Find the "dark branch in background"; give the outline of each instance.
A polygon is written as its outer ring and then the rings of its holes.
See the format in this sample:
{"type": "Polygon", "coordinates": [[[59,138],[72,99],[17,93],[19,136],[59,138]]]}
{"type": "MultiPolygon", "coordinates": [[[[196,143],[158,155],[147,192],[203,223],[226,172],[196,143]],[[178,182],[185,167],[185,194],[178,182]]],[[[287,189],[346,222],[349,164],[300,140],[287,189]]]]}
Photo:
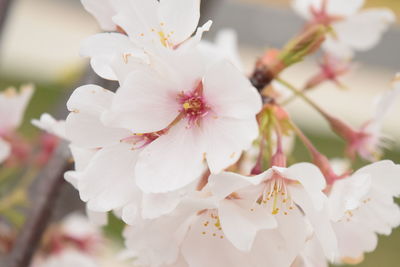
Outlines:
{"type": "Polygon", "coordinates": [[[39,244],[42,235],[46,228],[52,213],[52,211],[60,190],[63,183],[63,172],[67,170],[69,166],[67,159],[68,157],[68,151],[64,142],[63,145],[60,145],[49,163],[40,175],[37,180],[38,183],[34,198],[29,202],[30,210],[26,218],[26,222],[18,236],[10,255],[6,261],[6,266],[11,267],[22,267],[29,266],[31,258],[39,244]]]}
{"type": "Polygon", "coordinates": [[[12,0],[0,0],[0,42],[1,40],[1,34],[4,27],[5,22],[7,17],[8,12],[11,5],[12,0]]]}

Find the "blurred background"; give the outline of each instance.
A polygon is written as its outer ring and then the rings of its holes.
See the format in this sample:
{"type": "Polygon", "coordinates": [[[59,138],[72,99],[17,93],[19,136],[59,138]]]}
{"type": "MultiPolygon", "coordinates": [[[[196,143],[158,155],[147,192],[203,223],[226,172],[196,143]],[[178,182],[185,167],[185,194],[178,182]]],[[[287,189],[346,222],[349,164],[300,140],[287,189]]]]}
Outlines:
{"type": "MultiPolygon", "coordinates": [[[[14,0],[0,42],[0,90],[12,85],[17,86],[23,83],[32,82],[36,84],[37,90],[27,113],[26,123],[22,130],[29,136],[34,136],[38,133],[28,122],[33,118],[38,118],[41,113],[62,110],[66,112],[65,99],[86,68],[89,60],[79,57],[80,42],[86,37],[99,31],[96,21],[81,7],[79,0],[14,0]]],[[[302,28],[303,22],[289,7],[289,0],[203,0],[205,5],[215,1],[203,19],[212,19],[214,23],[211,32],[205,36],[212,41],[219,29],[232,28],[238,32],[240,52],[247,71],[251,72],[257,58],[268,48],[280,48],[302,28]]],[[[400,71],[400,28],[395,24],[385,35],[379,46],[365,53],[359,53],[356,59],[358,63],[354,71],[343,79],[348,90],[339,90],[329,83],[314,91],[309,95],[327,110],[354,125],[359,125],[370,118],[375,97],[381,92],[388,89],[395,73],[400,71]]],[[[316,112],[299,99],[290,104],[289,109],[295,121],[299,123],[325,153],[332,157],[341,157],[344,144],[330,132],[328,125],[316,112]]],[[[381,238],[378,249],[366,257],[366,261],[358,266],[365,267],[393,267],[400,266],[400,229],[391,236],[381,238]]],[[[385,123],[385,133],[392,138],[394,150],[387,154],[387,158],[400,162],[399,149],[400,151],[400,102],[397,102],[393,111],[385,123]]],[[[317,71],[315,60],[312,58],[285,71],[282,75],[294,84],[301,85],[313,74],[317,71]]],[[[60,216],[70,210],[81,207],[78,195],[67,185],[60,200],[60,208],[56,216],[60,216]],[[64,204],[67,197],[68,207],[64,204]]],[[[400,0],[366,0],[368,7],[390,7],[400,16],[400,0]]],[[[308,159],[305,150],[298,146],[295,155],[296,159],[308,159]]],[[[110,227],[110,231],[119,232],[121,227],[116,223],[110,227]]]]}

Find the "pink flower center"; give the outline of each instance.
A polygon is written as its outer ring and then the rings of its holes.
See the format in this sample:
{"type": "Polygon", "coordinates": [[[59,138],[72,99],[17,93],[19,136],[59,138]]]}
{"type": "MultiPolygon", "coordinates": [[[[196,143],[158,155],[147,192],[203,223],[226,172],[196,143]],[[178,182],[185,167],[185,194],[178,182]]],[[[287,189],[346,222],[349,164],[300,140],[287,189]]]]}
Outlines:
{"type": "Polygon", "coordinates": [[[180,112],[184,117],[188,119],[190,125],[199,124],[201,119],[207,115],[210,109],[205,100],[203,94],[203,86],[201,81],[194,91],[189,93],[182,93],[178,95],[178,100],[181,107],[180,112]]]}

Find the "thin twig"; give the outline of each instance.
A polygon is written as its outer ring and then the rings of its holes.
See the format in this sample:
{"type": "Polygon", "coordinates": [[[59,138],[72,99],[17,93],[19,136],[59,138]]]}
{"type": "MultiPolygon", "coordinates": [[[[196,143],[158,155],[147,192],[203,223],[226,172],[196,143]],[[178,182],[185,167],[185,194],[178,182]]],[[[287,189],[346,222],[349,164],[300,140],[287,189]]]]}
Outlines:
{"type": "Polygon", "coordinates": [[[42,234],[46,228],[62,184],[64,182],[61,174],[65,172],[69,167],[69,164],[67,160],[69,154],[64,142],[63,145],[59,146],[55,154],[41,174],[37,192],[35,192],[35,197],[30,203],[31,208],[27,216],[25,225],[23,227],[15,243],[7,262],[6,266],[11,267],[28,267],[33,254],[41,239],[42,234]]]}

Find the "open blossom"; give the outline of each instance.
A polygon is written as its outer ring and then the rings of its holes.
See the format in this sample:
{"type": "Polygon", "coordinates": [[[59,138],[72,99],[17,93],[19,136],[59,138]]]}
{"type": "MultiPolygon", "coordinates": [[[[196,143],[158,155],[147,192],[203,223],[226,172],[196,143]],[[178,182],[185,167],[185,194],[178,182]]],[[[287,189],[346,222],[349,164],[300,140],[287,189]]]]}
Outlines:
{"type": "Polygon", "coordinates": [[[387,30],[389,25],[395,21],[395,15],[391,10],[384,8],[375,8],[360,10],[364,4],[365,0],[293,0],[293,7],[297,13],[307,20],[311,24],[321,24],[332,27],[333,33],[327,39],[323,46],[325,50],[339,57],[349,58],[353,56],[353,51],[363,51],[368,50],[377,45],[383,33],[387,30]]]}
{"type": "MultiPolygon", "coordinates": [[[[264,223],[268,220],[275,221],[279,231],[285,231],[285,226],[288,221],[292,223],[291,227],[296,229],[297,237],[293,235],[287,236],[283,235],[284,241],[288,243],[295,242],[302,242],[302,246],[308,234],[307,225],[311,224],[313,233],[321,242],[325,255],[331,258],[336,248],[336,239],[330,226],[326,210],[327,206],[327,199],[322,191],[326,185],[322,174],[316,166],[306,163],[299,163],[287,168],[273,167],[261,174],[253,177],[246,177],[228,173],[212,176],[210,179],[210,187],[214,194],[219,194],[228,193],[230,188],[234,192],[224,196],[228,199],[223,201],[227,206],[220,204],[219,211],[222,225],[227,218],[223,216],[225,207],[232,212],[229,216],[236,224],[242,221],[233,217],[245,214],[243,208],[248,210],[254,218],[263,218],[264,223]],[[229,202],[226,200],[234,200],[229,202]]],[[[241,241],[244,249],[247,246],[242,243],[247,239],[237,239],[231,241],[238,246],[235,241],[241,241]]],[[[256,234],[243,224],[243,228],[247,228],[247,235],[256,234]]],[[[233,233],[235,228],[227,228],[233,233]]],[[[251,241],[251,238],[246,241],[251,241]]]]}
{"type": "Polygon", "coordinates": [[[313,233],[320,238],[326,245],[328,255],[335,250],[335,239],[329,226],[329,221],[323,219],[322,212],[327,199],[322,192],[324,185],[324,179],[318,169],[310,164],[298,164],[287,169],[281,168],[273,168],[258,176],[252,177],[247,177],[227,172],[211,176],[208,185],[195,197],[187,198],[171,213],[153,220],[134,220],[124,233],[127,241],[127,249],[137,256],[138,264],[146,264],[150,266],[160,266],[174,263],[180,254],[189,266],[265,266],[265,260],[269,261],[267,266],[280,267],[290,266],[303,247],[309,235],[313,233]],[[312,222],[313,230],[309,231],[308,223],[312,222]]]}
{"type": "Polygon", "coordinates": [[[233,65],[226,61],[221,61],[211,66],[202,63],[197,54],[187,56],[177,57],[171,54],[169,59],[170,65],[166,65],[162,72],[146,69],[138,70],[129,74],[117,91],[110,110],[103,117],[103,122],[110,126],[128,129],[137,134],[147,136],[148,143],[144,144],[137,163],[135,171],[138,186],[145,192],[159,193],[176,190],[192,182],[202,174],[205,160],[212,173],[218,173],[232,164],[240,157],[242,150],[248,149],[258,134],[258,127],[255,115],[261,110],[261,98],[249,82],[233,65]]]}
{"type": "Polygon", "coordinates": [[[103,29],[107,31],[119,31],[125,33],[135,42],[142,44],[148,44],[155,41],[161,42],[164,46],[173,47],[187,40],[195,31],[199,21],[200,15],[200,0],[129,0],[125,1],[115,0],[82,0],[82,3],[86,10],[93,14],[103,29]]]}
{"type": "Polygon", "coordinates": [[[113,60],[117,58],[120,64],[127,63],[128,59],[135,60],[141,63],[147,63],[146,53],[153,53],[160,49],[165,48],[173,50],[181,46],[190,47],[200,42],[203,32],[208,31],[212,23],[211,21],[198,28],[196,34],[191,37],[198,24],[200,15],[200,0],[165,0],[161,1],[153,0],[134,0],[126,1],[110,0],[104,1],[82,0],[82,2],[87,9],[96,16],[100,23],[106,25],[105,29],[118,29],[119,33],[102,33],[91,36],[84,41],[81,50],[81,55],[91,58],[91,64],[94,70],[103,78],[117,80],[116,74],[112,71],[110,66],[113,60]]]}
{"type": "Polygon", "coordinates": [[[392,229],[400,225],[400,209],[392,198],[400,196],[400,166],[390,161],[380,161],[364,167],[357,171],[349,177],[336,181],[330,191],[329,195],[330,211],[334,229],[338,239],[338,246],[339,250],[336,259],[337,263],[357,263],[363,260],[364,253],[374,251],[378,242],[377,234],[390,235],[392,229]]]}
{"type": "Polygon", "coordinates": [[[68,107],[71,112],[66,121],[66,137],[71,143],[70,147],[75,163],[75,170],[65,173],[65,179],[73,185],[79,192],[82,200],[86,202],[89,217],[99,224],[103,224],[106,220],[104,212],[113,210],[121,211],[123,219],[138,216],[146,218],[156,217],[168,212],[178,204],[181,196],[185,194],[185,190],[193,190],[190,185],[180,190],[164,194],[144,194],[137,188],[135,174],[136,161],[139,154],[142,150],[140,147],[146,144],[149,140],[146,135],[136,135],[126,129],[107,127],[100,120],[101,115],[110,105],[115,94],[100,87],[92,85],[77,88],[68,101],[68,107]]]}
{"type": "Polygon", "coordinates": [[[357,131],[350,131],[346,139],[348,142],[348,146],[347,151],[353,158],[356,152],[363,158],[370,161],[374,161],[380,157],[382,153],[382,149],[384,145],[382,138],[382,129],[384,120],[387,115],[396,102],[400,93],[400,83],[397,77],[392,89],[385,92],[378,99],[374,116],[357,131]]]}
{"type": "Polygon", "coordinates": [[[12,149],[15,154],[20,154],[21,157],[25,153],[25,149],[22,143],[21,144],[15,134],[15,130],[19,127],[22,122],[23,117],[27,106],[32,96],[34,90],[31,85],[22,86],[19,93],[15,88],[9,88],[4,91],[0,92],[0,163],[8,158],[12,152],[12,149]]]}
{"type": "Polygon", "coordinates": [[[159,1],[153,0],[138,0],[134,1],[127,1],[126,5],[124,9],[118,10],[118,14],[112,20],[127,33],[131,40],[140,45],[162,44],[162,46],[172,48],[179,45],[191,37],[196,30],[200,16],[200,0],[163,0],[159,1]]]}

